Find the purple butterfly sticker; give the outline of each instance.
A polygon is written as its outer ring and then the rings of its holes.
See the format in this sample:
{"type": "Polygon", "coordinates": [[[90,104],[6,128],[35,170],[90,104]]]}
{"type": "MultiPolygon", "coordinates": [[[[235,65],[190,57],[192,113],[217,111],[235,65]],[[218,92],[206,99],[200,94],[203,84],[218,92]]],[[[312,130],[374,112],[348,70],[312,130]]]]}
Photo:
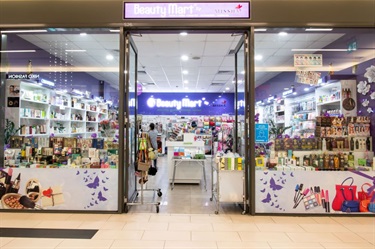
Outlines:
{"type": "Polygon", "coordinates": [[[86,185],[87,187],[96,189],[99,185],[99,177],[96,177],[93,182],[86,185]]]}
{"type": "Polygon", "coordinates": [[[264,203],[269,203],[271,200],[271,195],[268,193],[266,198],[261,201],[264,203]]]}
{"type": "Polygon", "coordinates": [[[102,193],[103,192],[99,191],[98,196],[99,201],[105,201],[108,199],[104,197],[103,197],[102,193]]]}
{"type": "Polygon", "coordinates": [[[282,189],[283,187],[281,185],[277,185],[274,179],[271,177],[270,182],[270,187],[273,191],[282,189]]]}

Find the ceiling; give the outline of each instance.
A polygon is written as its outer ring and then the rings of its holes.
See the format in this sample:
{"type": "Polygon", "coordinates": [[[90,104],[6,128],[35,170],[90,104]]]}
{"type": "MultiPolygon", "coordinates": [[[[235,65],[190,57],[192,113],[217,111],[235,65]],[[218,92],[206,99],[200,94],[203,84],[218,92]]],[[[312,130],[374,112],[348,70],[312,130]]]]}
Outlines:
{"type": "MultiPolygon", "coordinates": [[[[241,38],[241,34],[227,33],[194,33],[183,36],[178,33],[146,33],[131,35],[138,50],[138,80],[143,86],[145,92],[214,92],[233,91],[233,85],[235,61],[234,51],[241,38]],[[187,55],[189,59],[185,61],[180,60],[182,55],[187,55]],[[184,70],[189,72],[183,75],[184,70]]],[[[108,31],[104,33],[89,32],[80,36],[80,32],[19,34],[20,37],[65,62],[58,65],[54,64],[53,58],[43,65],[34,65],[33,71],[48,71],[65,70],[77,72],[86,72],[99,80],[103,80],[118,89],[119,41],[119,35],[108,31]],[[85,50],[85,52],[66,52],[66,50],[85,50]],[[113,60],[105,59],[108,54],[113,55],[113,60]]],[[[306,32],[302,29],[283,35],[279,34],[280,29],[276,32],[255,32],[255,78],[256,86],[264,83],[283,72],[295,72],[297,68],[293,67],[293,54],[298,53],[315,53],[313,52],[296,52],[291,49],[319,49],[328,47],[344,36],[346,32],[306,32]],[[262,56],[259,61],[257,56],[262,56]]],[[[337,71],[346,68],[351,64],[370,59],[375,58],[374,45],[370,50],[364,50],[353,55],[338,56],[324,61],[323,67],[316,67],[309,70],[330,71],[329,64],[333,63],[337,71]]],[[[243,68],[243,61],[239,61],[239,68],[243,68]]]]}

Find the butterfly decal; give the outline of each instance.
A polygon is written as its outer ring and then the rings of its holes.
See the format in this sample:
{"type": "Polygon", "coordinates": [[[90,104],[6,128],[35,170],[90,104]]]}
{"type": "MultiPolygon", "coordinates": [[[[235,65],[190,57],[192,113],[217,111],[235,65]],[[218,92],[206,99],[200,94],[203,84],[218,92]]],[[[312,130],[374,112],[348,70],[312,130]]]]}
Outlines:
{"type": "Polygon", "coordinates": [[[274,206],[274,202],[271,202],[273,203],[269,206],[274,206]]]}
{"type": "Polygon", "coordinates": [[[263,178],[261,178],[260,181],[263,181],[263,178]]]}
{"type": "Polygon", "coordinates": [[[90,202],[90,206],[94,206],[94,204],[90,202]]]}
{"type": "Polygon", "coordinates": [[[294,177],[294,175],[292,171],[290,174],[291,177],[294,177]]]}
{"type": "Polygon", "coordinates": [[[260,192],[264,193],[265,191],[265,187],[262,191],[261,189],[260,192]]]}
{"type": "Polygon", "coordinates": [[[234,8],[239,9],[241,9],[243,6],[240,4],[239,4],[234,8]]]}
{"type": "Polygon", "coordinates": [[[95,192],[94,192],[92,193],[91,194],[91,195],[95,195],[95,192]]]}
{"type": "Polygon", "coordinates": [[[105,201],[108,199],[104,197],[103,197],[102,193],[103,192],[99,191],[98,196],[99,201],[105,201]]]}
{"type": "Polygon", "coordinates": [[[274,194],[274,197],[278,197],[278,195],[274,194]]]}
{"type": "Polygon", "coordinates": [[[283,187],[281,185],[277,185],[274,179],[271,177],[270,182],[270,187],[273,191],[282,189],[283,187]]]}
{"type": "Polygon", "coordinates": [[[86,177],[84,181],[87,182],[88,180],[86,177]]]}
{"type": "Polygon", "coordinates": [[[102,180],[102,183],[106,183],[106,181],[102,180]]]}
{"type": "Polygon", "coordinates": [[[106,172],[102,170],[101,169],[101,173],[105,174],[104,173],[106,172]]]}
{"type": "Polygon", "coordinates": [[[96,199],[95,204],[99,204],[97,200],[96,199]]]}
{"type": "Polygon", "coordinates": [[[264,203],[269,203],[271,200],[271,195],[268,193],[266,198],[261,201],[264,203]]]}
{"type": "Polygon", "coordinates": [[[264,174],[266,175],[270,172],[267,171],[265,171],[264,174]]]}
{"type": "Polygon", "coordinates": [[[108,189],[104,187],[103,188],[104,191],[108,191],[108,189]]]}
{"type": "Polygon", "coordinates": [[[79,175],[80,173],[81,172],[77,171],[76,175],[79,175]]]}
{"type": "Polygon", "coordinates": [[[275,207],[275,208],[279,208],[279,205],[278,205],[276,206],[275,207]]]}
{"type": "Polygon", "coordinates": [[[86,185],[87,187],[95,189],[99,186],[99,177],[96,177],[93,182],[86,185]]]}
{"type": "Polygon", "coordinates": [[[282,172],[282,175],[286,175],[286,173],[282,172]]]}
{"type": "Polygon", "coordinates": [[[85,174],[89,173],[88,172],[87,169],[84,173],[85,174]]]}
{"type": "Polygon", "coordinates": [[[266,181],[262,184],[266,185],[268,182],[266,181]]]}
{"type": "Polygon", "coordinates": [[[286,182],[286,180],[282,180],[282,184],[285,184],[286,182]]]}

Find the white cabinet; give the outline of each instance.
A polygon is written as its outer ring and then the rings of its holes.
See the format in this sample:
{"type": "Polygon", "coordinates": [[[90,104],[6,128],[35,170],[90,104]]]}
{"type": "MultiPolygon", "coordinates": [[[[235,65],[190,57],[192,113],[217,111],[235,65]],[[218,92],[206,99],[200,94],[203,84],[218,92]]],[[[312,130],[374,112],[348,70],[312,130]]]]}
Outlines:
{"type": "Polygon", "coordinates": [[[357,116],[357,109],[356,80],[342,80],[334,83],[330,83],[316,89],[315,94],[317,109],[317,116],[324,116],[325,113],[327,113],[331,116],[337,116],[341,115],[348,116],[357,116]]]}

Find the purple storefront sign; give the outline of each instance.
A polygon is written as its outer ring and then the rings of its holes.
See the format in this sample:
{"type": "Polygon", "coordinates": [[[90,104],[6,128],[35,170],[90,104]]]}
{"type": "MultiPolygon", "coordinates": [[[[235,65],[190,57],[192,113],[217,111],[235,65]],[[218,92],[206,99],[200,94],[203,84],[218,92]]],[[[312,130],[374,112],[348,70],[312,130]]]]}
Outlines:
{"type": "Polygon", "coordinates": [[[169,19],[167,18],[176,19],[250,19],[250,3],[248,0],[243,2],[188,2],[184,3],[180,2],[170,2],[140,3],[124,2],[124,19],[169,19]]]}

